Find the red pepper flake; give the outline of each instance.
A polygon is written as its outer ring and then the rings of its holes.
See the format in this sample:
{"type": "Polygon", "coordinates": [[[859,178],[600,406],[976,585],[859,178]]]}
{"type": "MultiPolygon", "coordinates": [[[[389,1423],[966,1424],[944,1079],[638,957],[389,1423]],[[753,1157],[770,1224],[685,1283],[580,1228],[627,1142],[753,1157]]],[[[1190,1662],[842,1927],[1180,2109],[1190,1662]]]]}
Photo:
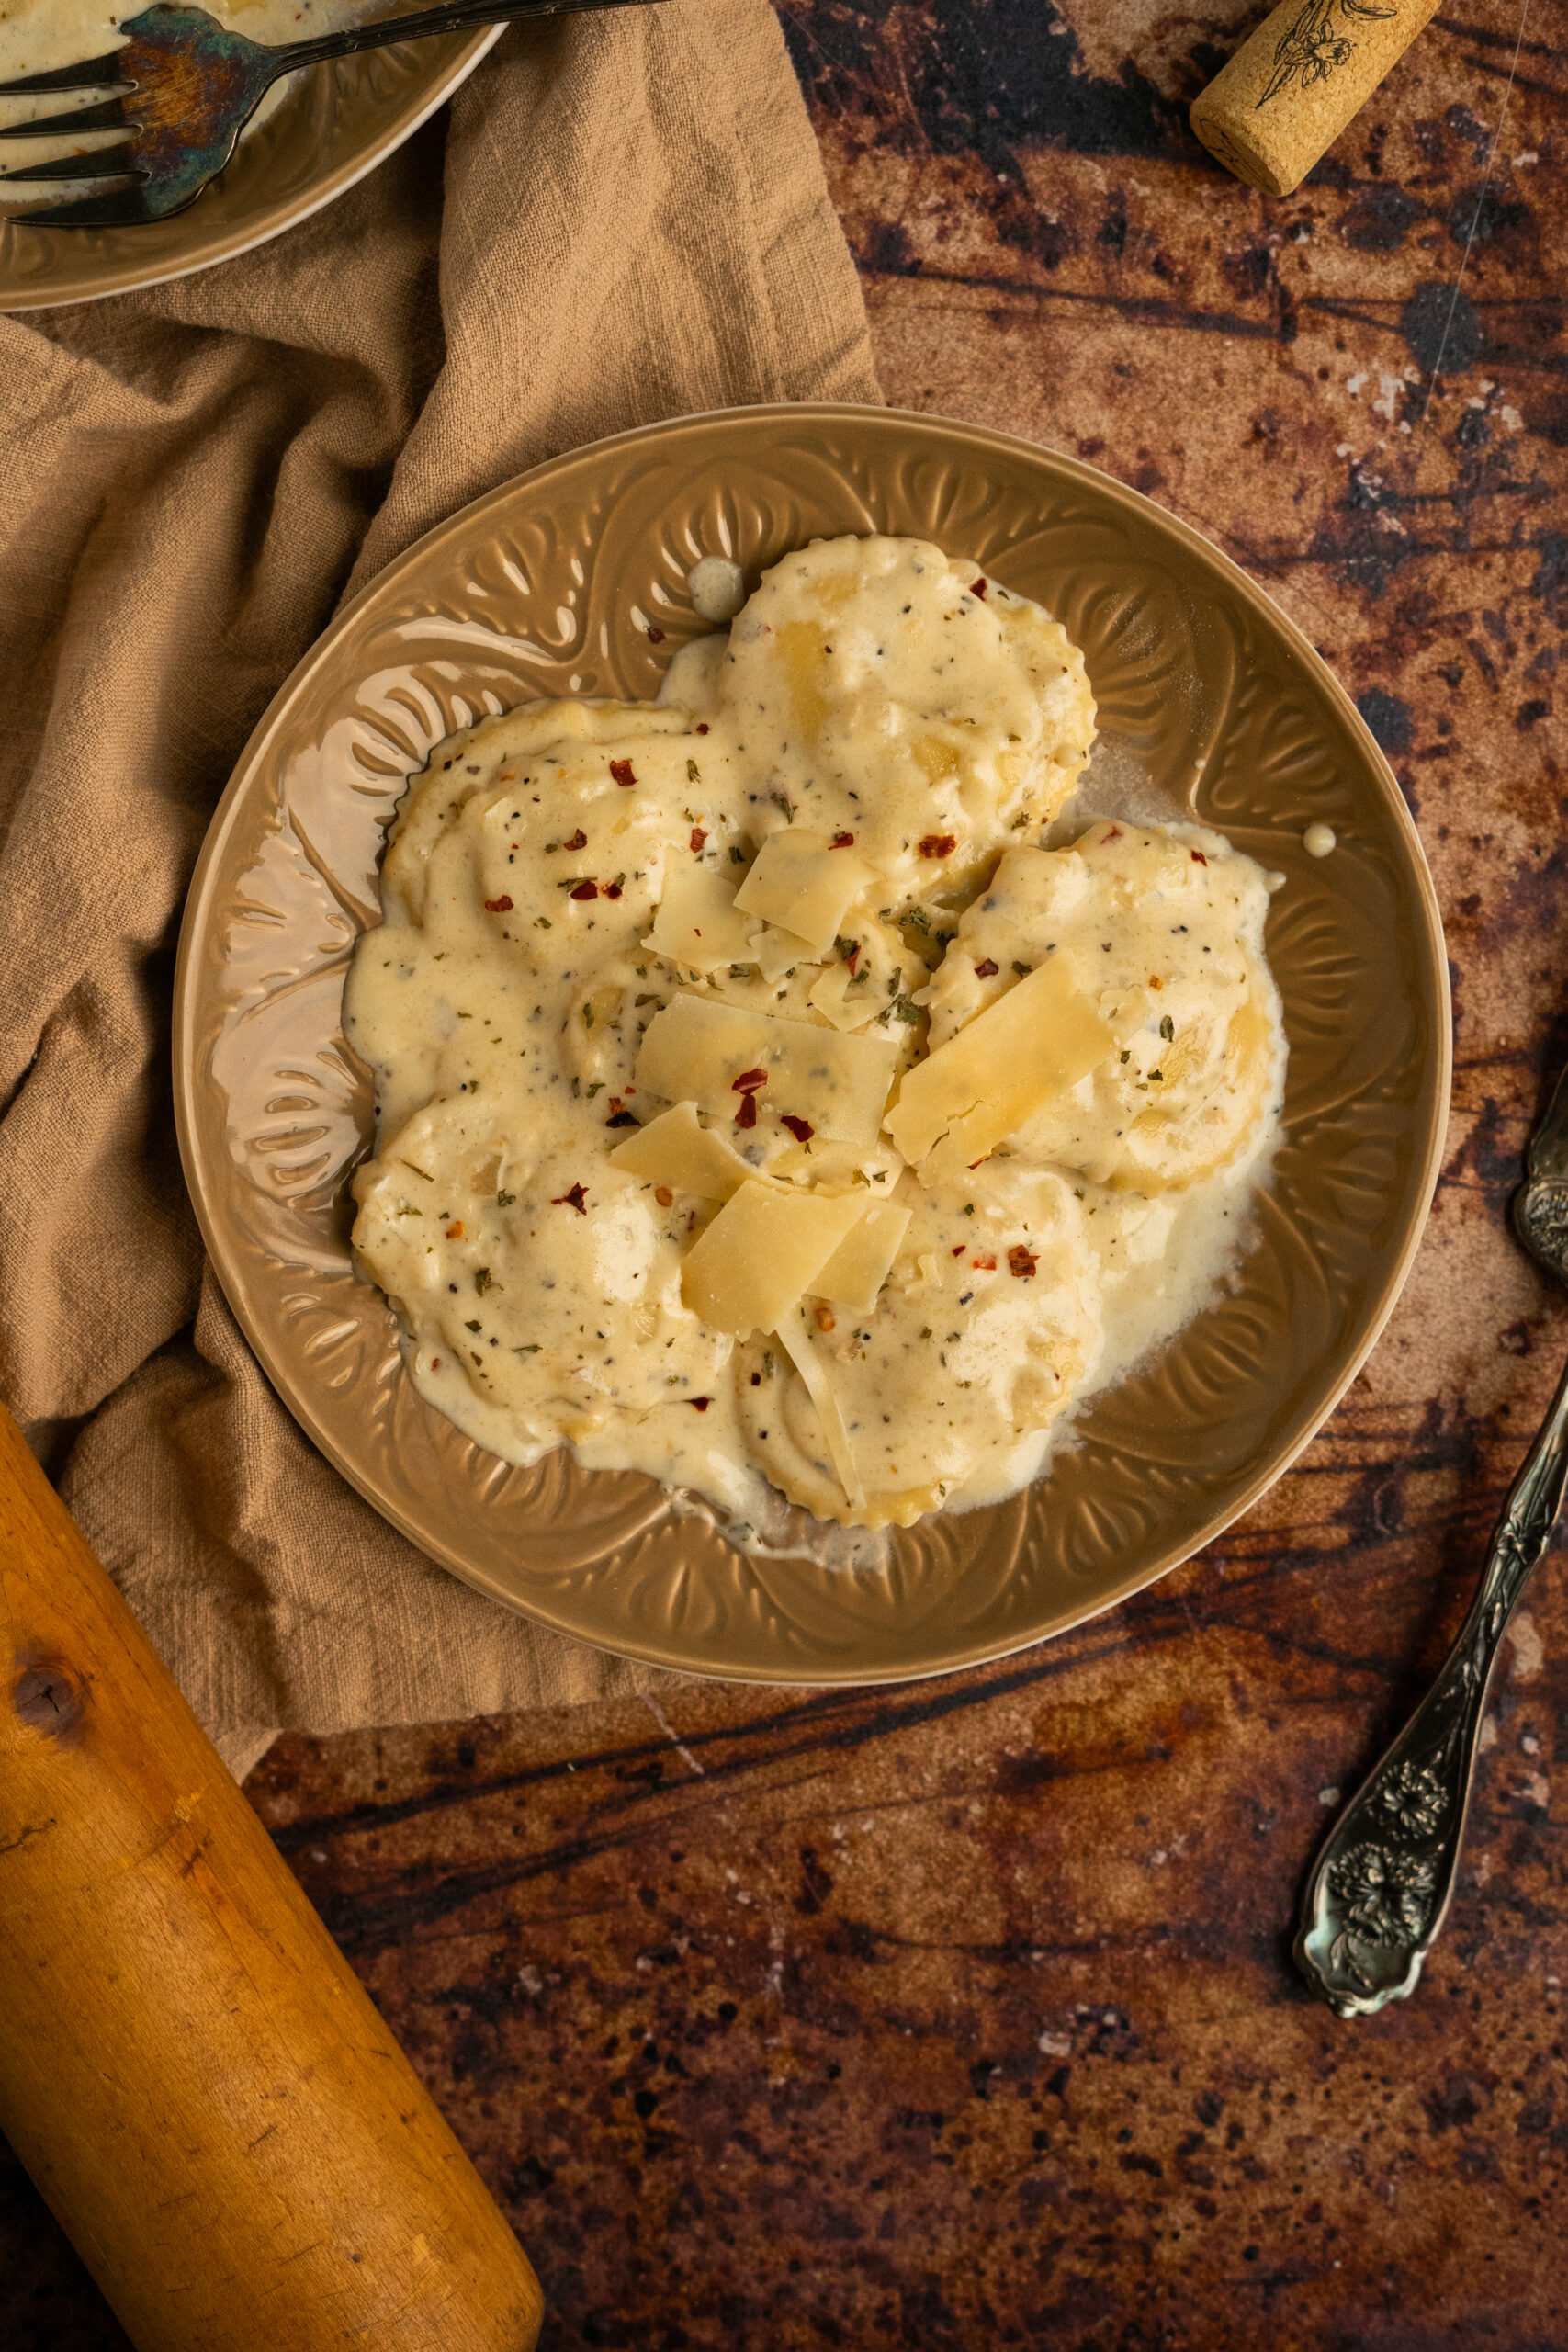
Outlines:
{"type": "Polygon", "coordinates": [[[485,910],[493,913],[504,913],[513,910],[513,901],[508,894],[495,899],[488,899],[484,901],[485,910]]]}
{"type": "Polygon", "coordinates": [[[597,884],[592,880],[586,880],[575,886],[569,894],[570,899],[575,901],[590,901],[597,899],[599,892],[597,884]]]}
{"type": "Polygon", "coordinates": [[[848,956],[844,959],[852,978],[855,975],[858,963],[862,951],[862,944],[858,940],[852,944],[848,956]]]}
{"type": "Polygon", "coordinates": [[[1208,863],[1205,854],[1194,848],[1190,853],[1191,861],[1206,867],[1208,863]]]}
{"type": "Polygon", "coordinates": [[[667,1187],[660,1185],[654,1188],[654,1197],[659,1205],[667,1209],[673,1204],[673,1193],[667,1187]]]}
{"type": "Polygon", "coordinates": [[[580,827],[562,845],[569,852],[579,851],[587,846],[587,835],[580,827]]]}
{"type": "Polygon", "coordinates": [[[607,1127],[617,1128],[635,1127],[640,1125],[634,1114],[627,1110],[623,1109],[615,1113],[605,1123],[607,1127]]]}
{"type": "Polygon", "coordinates": [[[445,1238],[464,1238],[466,1228],[461,1219],[456,1220],[446,1228],[445,1238]]]}
{"type": "Polygon", "coordinates": [[[695,730],[697,734],[705,736],[710,731],[708,724],[705,722],[698,722],[695,730]]]}
{"type": "Polygon", "coordinates": [[[615,761],[609,762],[609,772],[615,784],[622,787],[632,787],[637,783],[632,762],[628,760],[615,761]]]}
{"type": "Polygon", "coordinates": [[[800,1143],[806,1144],[813,1138],[815,1131],[811,1124],[804,1118],[795,1114],[783,1114],[782,1122],[800,1143]]]}
{"type": "Polygon", "coordinates": [[[434,1356],[432,1360],[431,1367],[433,1372],[439,1371],[440,1367],[441,1360],[438,1356],[434,1356]]]}
{"type": "Polygon", "coordinates": [[[956,847],[955,836],[951,833],[931,833],[922,838],[919,845],[920,857],[927,859],[933,859],[951,855],[956,847]]]}
{"type": "Polygon", "coordinates": [[[618,899],[623,896],[622,886],[613,883],[604,885],[603,894],[608,899],[618,899]]]}
{"type": "Polygon", "coordinates": [[[962,1257],[966,1245],[962,1243],[953,1247],[951,1253],[955,1257],[962,1257]]]}
{"type": "Polygon", "coordinates": [[[562,1196],[552,1196],[551,1205],[569,1204],[580,1215],[585,1215],[587,1195],[584,1186],[580,1182],[574,1182],[562,1196]]]}
{"type": "Polygon", "coordinates": [[[1157,976],[1150,976],[1149,986],[1153,990],[1158,991],[1163,989],[1163,982],[1157,976]]]}
{"type": "Polygon", "coordinates": [[[831,1332],[836,1327],[836,1319],[829,1307],[823,1304],[818,1304],[814,1310],[814,1319],[817,1329],[824,1333],[831,1332]]]}
{"type": "Polygon", "coordinates": [[[976,1269],[982,1271],[996,1271],[998,1266],[996,1255],[989,1253],[976,1253],[971,1261],[976,1269]]]}
{"type": "Polygon", "coordinates": [[[1037,1256],[1023,1245],[1020,1244],[1010,1248],[1007,1255],[1010,1272],[1016,1277],[1024,1278],[1033,1276],[1037,1269],[1037,1256]]]}
{"type": "Polygon", "coordinates": [[[699,1397],[682,1400],[689,1405],[692,1408],[700,1412],[706,1412],[712,1400],[709,1396],[705,1396],[699,1397]]]}
{"type": "Polygon", "coordinates": [[[833,837],[830,846],[835,848],[852,846],[855,841],[855,834],[851,831],[841,831],[833,837]]]}
{"type": "Polygon", "coordinates": [[[979,978],[988,978],[996,975],[999,967],[995,960],[987,957],[976,966],[976,975],[979,978]]]}
{"type": "Polygon", "coordinates": [[[732,1083],[732,1090],[746,1094],[751,1094],[762,1088],[767,1083],[767,1071],[761,1067],[742,1073],[732,1083]]]}
{"type": "Polygon", "coordinates": [[[651,644],[660,644],[665,640],[665,632],[655,625],[651,623],[648,625],[646,633],[649,640],[651,644]]]}
{"type": "Polygon", "coordinates": [[[749,1094],[743,1097],[735,1117],[735,1124],[741,1129],[753,1129],[757,1122],[757,1111],[755,1096],[749,1094]]]}
{"type": "Polygon", "coordinates": [[[690,833],[689,845],[694,854],[701,854],[708,836],[706,831],[701,828],[694,828],[690,833]]]}
{"type": "Polygon", "coordinates": [[[985,576],[980,576],[971,583],[970,594],[983,600],[986,596],[988,583],[985,576]]]}

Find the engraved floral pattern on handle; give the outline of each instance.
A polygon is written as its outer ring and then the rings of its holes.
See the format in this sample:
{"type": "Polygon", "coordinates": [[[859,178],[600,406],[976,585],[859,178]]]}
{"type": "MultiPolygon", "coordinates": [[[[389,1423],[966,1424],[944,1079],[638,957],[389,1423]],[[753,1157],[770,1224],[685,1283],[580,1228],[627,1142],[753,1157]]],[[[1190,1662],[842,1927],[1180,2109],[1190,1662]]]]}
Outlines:
{"type": "MultiPolygon", "coordinates": [[[[1513,1487],[1490,1549],[1482,1582],[1462,1630],[1430,1693],[1334,1826],[1310,1877],[1294,1955],[1306,1980],[1341,2017],[1368,2015],[1414,1992],[1450,1900],[1462,1842],[1477,1744],[1493,1667],[1509,1616],[1550,1541],[1568,1485],[1568,1372],[1565,1368],[1551,1408],[1513,1487]]],[[[1568,1154],[1568,1077],[1566,1073],[1530,1147],[1528,1182],[1516,1197],[1512,1217],[1525,1245],[1568,1283],[1568,1182],[1559,1179],[1568,1154]]]]}

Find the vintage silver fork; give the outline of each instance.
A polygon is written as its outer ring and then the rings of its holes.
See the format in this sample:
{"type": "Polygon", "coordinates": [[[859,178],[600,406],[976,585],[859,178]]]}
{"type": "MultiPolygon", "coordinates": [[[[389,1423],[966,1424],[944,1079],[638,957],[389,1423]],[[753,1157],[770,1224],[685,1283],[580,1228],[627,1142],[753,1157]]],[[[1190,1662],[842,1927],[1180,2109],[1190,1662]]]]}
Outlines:
{"type": "MultiPolygon", "coordinates": [[[[1546,1550],[1568,1486],[1568,1373],[1566,1368],[1551,1408],[1514,1485],[1492,1543],[1480,1588],[1460,1635],[1432,1690],[1336,1823],[1315,1862],[1305,1896],[1294,1958],[1310,1984],[1342,2018],[1371,2014],[1414,1991],[1449,1905],[1462,1840],[1474,1759],[1492,1668],[1506,1623],[1535,1566],[1546,1550]]],[[[1526,1181],[1513,1203],[1513,1227],[1528,1250],[1568,1284],[1568,1073],[1566,1069],[1529,1145],[1526,1181]]]]}
{"type": "Polygon", "coordinates": [[[29,226],[107,227],[169,218],[191,205],[231,156],[238,136],[271,83],[304,66],[371,49],[502,21],[548,17],[595,7],[648,4],[648,0],[446,0],[448,4],[282,46],[261,46],[231,31],[197,6],[154,5],[123,24],[125,44],[94,59],[0,85],[0,98],[104,89],[114,92],[100,103],[0,130],[0,138],[67,138],[112,129],[128,134],[118,143],[0,174],[0,190],[30,182],[114,181],[113,188],[16,215],[29,226]]]}

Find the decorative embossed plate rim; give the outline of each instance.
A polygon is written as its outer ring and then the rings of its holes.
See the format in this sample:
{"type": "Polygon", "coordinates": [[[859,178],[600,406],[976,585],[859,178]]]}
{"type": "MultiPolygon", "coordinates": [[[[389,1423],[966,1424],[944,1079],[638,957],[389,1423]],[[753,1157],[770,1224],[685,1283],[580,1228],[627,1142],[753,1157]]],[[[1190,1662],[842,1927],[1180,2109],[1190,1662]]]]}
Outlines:
{"type": "Polygon", "coordinates": [[[0,218],[0,314],[57,306],[146,288],[231,260],[304,220],[363,178],[416,130],[470,74],[507,28],[502,23],[474,34],[413,42],[309,69],[285,93],[272,115],[243,139],[231,163],[190,209],[166,221],[103,230],[28,228],[24,218],[0,218]]]}
{"type": "Polygon", "coordinates": [[[679,1670],[801,1684],[902,1679],[998,1657],[1095,1615],[1192,1554],[1257,1500],[1318,1429],[1373,1345],[1410,1266],[1437,1176],[1450,1074],[1448,975],[1435,895],[1399,786],[1348,699],[1292,623],[1200,534],[1093,469],[1005,435],[914,413],[821,404],[722,412],[643,428],[553,460],[478,501],[392,563],[341,616],[282,689],[250,741],[208,835],[186,908],[175,997],[175,1099],[185,1167],[212,1260],[238,1318],[283,1400],[325,1454],[394,1525],[469,1583],[558,1632],[679,1670]],[[348,1264],[344,1181],[369,1132],[369,1085],[338,1029],[343,971],[357,931],[376,917],[376,855],[407,774],[450,728],[538,692],[652,693],[670,655],[700,628],[682,582],[698,552],[735,552],[749,573],[814,534],[875,527],[924,533],[1052,605],[1084,648],[1111,753],[1288,876],[1269,915],[1269,945],[1292,1040],[1282,1142],[1237,1281],[1158,1358],[1091,1403],[1046,1479],[1001,1506],[922,1521],[858,1567],[737,1552],[705,1508],[685,1511],[643,1477],[581,1472],[558,1452],[526,1474],[485,1454],[423,1404],[401,1372],[391,1313],[348,1264]],[[1325,862],[1307,857],[1300,835],[1314,818],[1333,823],[1343,845],[1325,862]]]}

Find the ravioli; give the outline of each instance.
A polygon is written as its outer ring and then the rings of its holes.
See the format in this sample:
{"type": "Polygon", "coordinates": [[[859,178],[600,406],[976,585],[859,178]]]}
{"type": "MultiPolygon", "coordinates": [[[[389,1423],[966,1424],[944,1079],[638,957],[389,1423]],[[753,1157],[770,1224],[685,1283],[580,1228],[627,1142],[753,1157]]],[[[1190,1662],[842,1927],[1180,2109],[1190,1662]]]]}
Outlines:
{"type": "Polygon", "coordinates": [[[583,1156],[577,1137],[556,1131],[544,1150],[532,1149],[526,1128],[503,1137],[479,1104],[448,1101],[415,1115],[356,1182],[355,1246],[417,1338],[416,1368],[445,1395],[458,1392],[509,1417],[524,1447],[535,1450],[603,1428],[612,1416],[637,1416],[713,1391],[731,1353],[725,1335],[705,1329],[682,1302],[684,1220],[662,1209],[651,1192],[614,1175],[589,1189],[577,1183],[583,1156]]]}
{"type": "Polygon", "coordinates": [[[818,543],[774,566],[736,621],[716,686],[716,706],[768,775],[784,820],[830,838],[852,832],[860,854],[901,894],[922,898],[942,882],[967,875],[1010,834],[1050,820],[1072,792],[1094,742],[1094,706],[1081,654],[1043,610],[924,541],[888,538],[818,543]]]}
{"type": "Polygon", "coordinates": [[[658,704],[546,700],[482,720],[440,744],[400,806],[381,872],[383,922],[358,943],[345,994],[345,1033],[376,1073],[378,1148],[355,1178],[357,1262],[395,1305],[414,1385],[474,1440],[522,1464],[565,1442],[590,1466],[639,1468],[761,1523],[780,1498],[825,1520],[875,1530],[1015,1491],[1082,1397],[1182,1323],[1231,1259],[1274,1127],[1284,1046],[1263,945],[1265,877],[1213,832],[1100,821],[1062,850],[1043,846],[1090,756],[1096,718],[1082,657],[1043,609],[921,540],[818,541],[769,571],[733,626],[678,655],[658,704]]]}
{"type": "Polygon", "coordinates": [[[931,1000],[932,1049],[1062,961],[1071,966],[1076,997],[1091,1003],[1113,1047],[1015,1128],[1012,1148],[1026,1159],[1058,1163],[1104,1183],[1153,1193],[1211,1177],[1243,1155],[1276,1106],[1283,1042],[1279,1000],[1261,949],[1269,891],[1262,872],[1216,834],[1190,827],[1178,831],[1101,820],[1066,850],[1015,849],[1004,855],[987,891],[966,910],[931,1000]]]}
{"type": "Polygon", "coordinates": [[[863,1500],[850,1505],[799,1369],[785,1350],[757,1340],[739,1350],[736,1375],[743,1424],[767,1475],[792,1499],[825,1518],[870,1526],[908,1525],[976,1481],[1003,1491],[1021,1482],[1040,1436],[1067,1406],[1097,1356],[1101,1338],[1099,1280],[1081,1206],[1062,1177],[1044,1171],[1018,1176],[1010,1170],[936,1191],[912,1192],[910,1223],[874,1313],[825,1305],[806,1315],[802,1330],[837,1400],[863,1500]]]}

